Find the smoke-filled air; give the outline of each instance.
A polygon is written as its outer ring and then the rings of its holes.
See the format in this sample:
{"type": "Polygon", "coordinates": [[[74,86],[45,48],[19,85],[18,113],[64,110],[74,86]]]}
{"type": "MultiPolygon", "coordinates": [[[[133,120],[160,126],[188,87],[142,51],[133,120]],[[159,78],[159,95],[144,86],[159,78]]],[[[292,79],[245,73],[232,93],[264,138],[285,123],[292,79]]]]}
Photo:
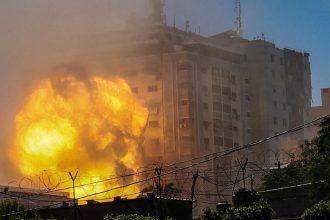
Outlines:
{"type": "MultiPolygon", "coordinates": [[[[37,178],[44,169],[58,173],[79,171],[77,181],[81,185],[88,184],[84,186],[75,188],[77,197],[85,196],[122,185],[122,182],[104,182],[91,185],[87,183],[96,182],[111,177],[128,173],[136,172],[140,164],[141,152],[139,148],[139,141],[144,130],[148,117],[148,111],[134,95],[126,82],[121,78],[106,79],[96,75],[81,77],[74,72],[62,69],[51,77],[41,80],[27,97],[23,106],[16,116],[16,131],[13,145],[10,151],[11,159],[22,175],[37,178]]],[[[93,199],[116,196],[116,191],[103,194],[96,194],[93,199]]],[[[125,187],[125,193],[133,193],[137,191],[137,186],[125,187]]],[[[71,187],[71,181],[62,181],[61,187],[71,187]]],[[[136,181],[135,177],[131,177],[128,182],[136,181]]]]}

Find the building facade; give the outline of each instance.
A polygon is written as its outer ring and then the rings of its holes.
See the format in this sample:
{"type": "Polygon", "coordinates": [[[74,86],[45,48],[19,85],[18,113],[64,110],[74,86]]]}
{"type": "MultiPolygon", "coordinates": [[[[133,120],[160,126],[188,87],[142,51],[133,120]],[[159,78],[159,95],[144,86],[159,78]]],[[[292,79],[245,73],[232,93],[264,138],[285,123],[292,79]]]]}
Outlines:
{"type": "MultiPolygon", "coordinates": [[[[308,120],[310,115],[311,87],[311,74],[309,64],[309,54],[286,49],[281,49],[264,39],[247,40],[239,37],[232,31],[226,32],[210,37],[204,37],[197,34],[164,25],[137,23],[133,27],[91,38],[86,45],[89,46],[88,53],[85,57],[85,62],[102,72],[121,76],[129,83],[133,91],[149,107],[149,119],[142,146],[147,164],[167,164],[180,163],[180,167],[195,163],[195,157],[208,159],[227,150],[263,139],[302,124],[308,120]]],[[[202,179],[196,182],[197,201],[209,201],[197,207],[196,213],[200,213],[201,209],[209,204],[230,199],[232,191],[243,186],[243,179],[237,175],[241,172],[238,162],[248,158],[249,162],[246,176],[251,177],[251,183],[256,169],[273,167],[279,160],[283,165],[291,160],[298,146],[304,142],[306,136],[304,132],[273,139],[236,153],[207,162],[180,175],[188,181],[175,184],[187,191],[188,198],[191,193],[192,177],[197,171],[202,179]]],[[[259,172],[255,177],[255,185],[259,185],[263,174],[259,172]]]]}
{"type": "MultiPolygon", "coordinates": [[[[330,88],[322,88],[321,91],[321,97],[322,105],[320,106],[313,106],[311,109],[311,117],[312,119],[316,119],[330,114],[330,88]]],[[[311,132],[310,139],[311,139],[316,137],[318,132],[318,127],[313,127],[311,128],[311,132]]]]}

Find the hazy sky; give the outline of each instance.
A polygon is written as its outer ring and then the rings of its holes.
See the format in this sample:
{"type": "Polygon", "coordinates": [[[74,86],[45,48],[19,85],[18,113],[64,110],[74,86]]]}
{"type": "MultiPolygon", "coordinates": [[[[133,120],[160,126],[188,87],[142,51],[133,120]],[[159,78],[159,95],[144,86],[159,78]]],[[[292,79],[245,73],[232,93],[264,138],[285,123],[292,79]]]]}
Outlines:
{"type": "MultiPolygon", "coordinates": [[[[23,96],[37,77],[45,70],[58,62],[68,61],[74,52],[73,48],[80,38],[92,33],[100,33],[108,31],[125,23],[125,19],[132,14],[147,16],[149,11],[147,0],[0,0],[0,101],[1,105],[0,112],[0,145],[9,144],[4,141],[9,135],[13,125],[13,119],[22,102],[23,96]]],[[[264,32],[267,40],[275,42],[278,47],[286,47],[309,52],[311,56],[313,95],[314,105],[320,104],[319,92],[321,87],[330,87],[330,66],[329,57],[330,45],[329,41],[330,31],[330,0],[242,0],[242,11],[244,35],[250,39],[264,32]]],[[[177,27],[183,28],[185,19],[191,20],[192,30],[200,26],[202,35],[211,35],[234,28],[234,0],[166,0],[166,9],[168,24],[172,24],[175,14],[177,27]]],[[[1,163],[7,163],[0,156],[1,163]]]]}

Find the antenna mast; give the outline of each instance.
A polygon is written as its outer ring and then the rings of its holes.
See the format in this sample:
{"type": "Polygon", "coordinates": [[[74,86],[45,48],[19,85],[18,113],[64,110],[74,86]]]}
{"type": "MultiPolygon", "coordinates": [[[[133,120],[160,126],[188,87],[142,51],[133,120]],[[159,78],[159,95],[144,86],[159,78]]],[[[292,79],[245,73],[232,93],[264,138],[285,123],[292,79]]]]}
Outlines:
{"type": "Polygon", "coordinates": [[[242,21],[241,17],[242,13],[241,8],[241,4],[240,0],[235,0],[235,7],[236,21],[235,19],[236,31],[238,36],[241,37],[243,36],[242,25],[242,21]]]}
{"type": "Polygon", "coordinates": [[[151,18],[156,22],[164,25],[166,24],[166,20],[165,5],[165,0],[149,0],[150,5],[153,11],[152,12],[151,18]]]}

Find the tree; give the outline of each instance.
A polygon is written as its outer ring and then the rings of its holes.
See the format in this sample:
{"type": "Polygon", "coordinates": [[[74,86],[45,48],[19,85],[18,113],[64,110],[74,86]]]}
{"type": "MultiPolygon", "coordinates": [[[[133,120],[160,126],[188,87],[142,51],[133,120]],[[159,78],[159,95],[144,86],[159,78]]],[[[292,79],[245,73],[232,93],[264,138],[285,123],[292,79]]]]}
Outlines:
{"type": "Polygon", "coordinates": [[[271,170],[268,174],[264,176],[263,181],[263,185],[266,190],[271,189],[285,187],[303,183],[311,181],[307,171],[304,168],[304,163],[301,162],[303,161],[292,161],[287,167],[280,169],[271,170]]]}
{"type": "Polygon", "coordinates": [[[18,204],[16,201],[11,201],[5,200],[0,203],[0,219],[7,220],[15,220],[20,218],[23,217],[24,213],[24,208],[23,206],[18,204]]]}
{"type": "Polygon", "coordinates": [[[313,187],[313,198],[317,201],[322,199],[329,200],[330,198],[330,116],[320,122],[318,136],[311,141],[306,143],[303,147],[303,149],[299,159],[290,163],[287,167],[277,170],[271,170],[270,173],[265,176],[263,180],[263,184],[267,190],[268,189],[283,187],[293,185],[310,182],[315,183],[313,187]]]}
{"type": "Polygon", "coordinates": [[[118,216],[112,215],[106,215],[104,218],[104,220],[158,220],[154,218],[153,217],[137,215],[138,214],[132,214],[130,215],[116,215],[118,216]]]}
{"type": "Polygon", "coordinates": [[[258,220],[271,220],[274,215],[275,214],[273,210],[266,202],[262,200],[262,201],[253,205],[245,207],[232,207],[228,208],[225,212],[218,212],[216,211],[214,212],[209,209],[205,210],[201,219],[204,220],[258,220]]]}
{"type": "Polygon", "coordinates": [[[301,217],[302,217],[302,220],[326,220],[330,219],[330,201],[326,202],[322,200],[318,203],[314,205],[310,208],[305,210],[301,217]]]}

